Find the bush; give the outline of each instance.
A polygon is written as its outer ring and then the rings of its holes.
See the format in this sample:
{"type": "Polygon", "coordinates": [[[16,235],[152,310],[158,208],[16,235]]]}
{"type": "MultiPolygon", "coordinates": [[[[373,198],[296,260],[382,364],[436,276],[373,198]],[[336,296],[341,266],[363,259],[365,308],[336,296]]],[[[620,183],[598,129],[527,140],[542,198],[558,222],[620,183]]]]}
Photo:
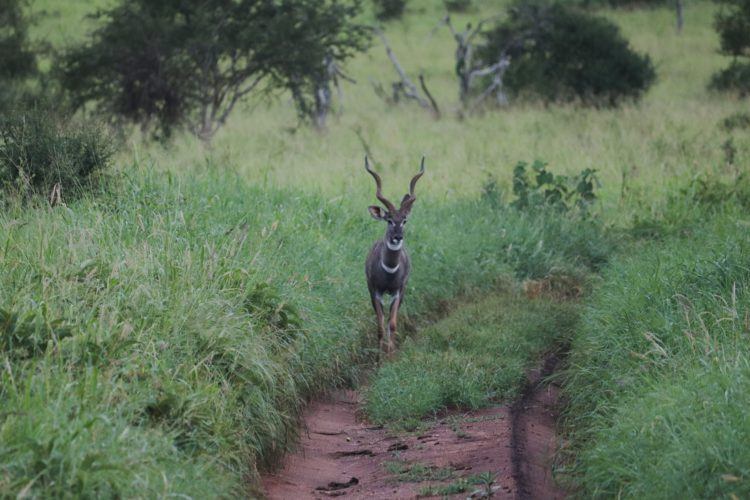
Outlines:
{"type": "Polygon", "coordinates": [[[37,70],[36,57],[30,46],[27,35],[28,27],[28,20],[23,14],[22,8],[23,4],[21,0],[0,0],[0,110],[7,109],[11,103],[18,98],[19,86],[23,80],[35,74],[37,70]]]}
{"type": "Polygon", "coordinates": [[[472,6],[472,0],[444,0],[444,4],[446,8],[449,12],[465,12],[469,10],[472,6]]]}
{"type": "Polygon", "coordinates": [[[91,125],[67,124],[64,120],[40,107],[8,113],[0,122],[0,189],[23,196],[38,194],[49,195],[54,191],[55,200],[60,201],[63,197],[76,196],[99,185],[110,166],[114,150],[113,140],[101,129],[91,125]]]}
{"type": "Polygon", "coordinates": [[[360,2],[291,0],[276,1],[270,0],[189,0],[177,2],[154,2],[150,0],[121,1],[115,8],[98,13],[101,26],[87,43],[66,53],[57,68],[63,87],[72,95],[74,107],[80,108],[92,100],[105,115],[144,125],[155,125],[159,135],[166,138],[177,127],[185,127],[208,141],[225,122],[238,101],[258,88],[291,90],[299,111],[303,114],[308,113],[320,87],[332,78],[326,61],[339,63],[367,45],[368,30],[353,20],[360,10],[360,2]]]}
{"type": "Polygon", "coordinates": [[[526,2],[522,1],[509,6],[508,19],[485,34],[485,44],[480,49],[480,56],[486,64],[492,64],[507,54],[512,59],[504,78],[505,88],[513,95],[536,95],[547,101],[562,101],[578,99],[589,104],[614,106],[626,98],[638,99],[655,80],[655,71],[649,57],[633,51],[614,24],[605,19],[585,13],[563,4],[550,4],[543,1],[526,2]]]}
{"type": "Polygon", "coordinates": [[[667,4],[669,0],[580,0],[579,4],[586,7],[603,7],[607,6],[616,8],[627,7],[658,7],[667,4]]]}
{"type": "Polygon", "coordinates": [[[513,176],[513,192],[517,198],[509,205],[520,210],[532,210],[547,207],[562,211],[579,210],[581,214],[586,215],[589,207],[596,199],[594,191],[595,186],[598,182],[595,170],[585,169],[575,176],[555,175],[547,169],[547,164],[537,160],[531,165],[532,175],[527,171],[527,163],[519,162],[514,169],[513,176]]]}
{"type": "Polygon", "coordinates": [[[709,87],[714,90],[726,92],[736,92],[739,96],[744,97],[750,94],[750,62],[745,62],[733,61],[730,66],[714,74],[712,77],[709,87]]]}
{"type": "Polygon", "coordinates": [[[380,20],[387,20],[399,18],[402,16],[406,8],[407,0],[373,0],[376,17],[380,20]]]}
{"type": "Polygon", "coordinates": [[[734,58],[730,66],[720,71],[713,76],[709,86],[714,90],[738,92],[742,96],[746,96],[750,91],[750,63],[747,58],[750,54],[750,0],[714,0],[720,6],[715,18],[715,27],[720,37],[721,47],[719,52],[734,58]]]}
{"type": "Polygon", "coordinates": [[[721,123],[722,128],[727,131],[731,131],[737,129],[745,129],[750,128],[750,113],[746,112],[737,112],[739,113],[734,113],[726,117],[721,123]]]}

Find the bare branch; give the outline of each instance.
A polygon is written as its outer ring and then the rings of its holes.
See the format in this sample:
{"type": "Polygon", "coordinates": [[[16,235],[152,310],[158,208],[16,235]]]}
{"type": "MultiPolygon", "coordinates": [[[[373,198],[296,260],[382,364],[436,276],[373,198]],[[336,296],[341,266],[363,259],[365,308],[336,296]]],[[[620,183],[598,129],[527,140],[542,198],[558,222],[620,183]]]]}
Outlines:
{"type": "Polygon", "coordinates": [[[490,95],[496,92],[498,103],[506,106],[508,100],[502,88],[503,84],[502,80],[505,72],[510,64],[510,57],[505,54],[503,54],[497,63],[487,68],[473,72],[480,76],[484,76],[490,74],[494,74],[492,82],[473,103],[472,109],[476,109],[480,103],[490,95]]]}
{"type": "Polygon", "coordinates": [[[427,97],[431,105],[434,114],[436,119],[440,118],[441,114],[437,103],[429,91],[426,85],[424,77],[422,73],[420,73],[419,78],[420,84],[422,89],[424,93],[427,97]]]}
{"type": "Polygon", "coordinates": [[[377,29],[375,31],[382,41],[385,47],[387,54],[400,78],[403,92],[406,97],[416,100],[423,108],[429,108],[430,104],[425,99],[420,96],[417,88],[409,78],[393,52],[384,34],[381,30],[377,29]]]}

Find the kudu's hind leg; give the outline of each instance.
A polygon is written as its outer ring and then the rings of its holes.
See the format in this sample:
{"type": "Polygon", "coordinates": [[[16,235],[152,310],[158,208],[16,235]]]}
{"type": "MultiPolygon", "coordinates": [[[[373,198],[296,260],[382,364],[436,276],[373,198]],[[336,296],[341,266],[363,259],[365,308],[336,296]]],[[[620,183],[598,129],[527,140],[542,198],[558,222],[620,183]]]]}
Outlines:
{"type": "Polygon", "coordinates": [[[390,307],[390,312],[388,326],[387,351],[391,355],[395,350],[395,342],[397,330],[397,316],[403,297],[403,292],[397,292],[393,298],[390,307]]]}
{"type": "Polygon", "coordinates": [[[385,351],[384,339],[383,339],[385,331],[384,322],[384,316],[383,305],[381,301],[381,297],[376,293],[372,293],[371,296],[372,304],[376,314],[378,333],[378,345],[381,352],[385,351]]]}

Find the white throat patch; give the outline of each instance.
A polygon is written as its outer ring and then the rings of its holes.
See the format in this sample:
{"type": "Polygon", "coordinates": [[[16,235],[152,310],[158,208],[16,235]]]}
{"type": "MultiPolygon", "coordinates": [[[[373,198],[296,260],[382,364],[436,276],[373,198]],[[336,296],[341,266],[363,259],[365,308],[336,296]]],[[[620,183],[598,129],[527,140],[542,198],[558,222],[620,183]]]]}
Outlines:
{"type": "Polygon", "coordinates": [[[394,245],[391,244],[390,241],[386,241],[386,245],[389,250],[393,251],[397,251],[401,249],[403,245],[403,240],[400,240],[398,244],[394,245]]]}
{"type": "Polygon", "coordinates": [[[398,270],[400,266],[400,264],[398,264],[394,267],[388,267],[381,259],[381,266],[383,270],[387,273],[391,274],[395,274],[398,270]]]}

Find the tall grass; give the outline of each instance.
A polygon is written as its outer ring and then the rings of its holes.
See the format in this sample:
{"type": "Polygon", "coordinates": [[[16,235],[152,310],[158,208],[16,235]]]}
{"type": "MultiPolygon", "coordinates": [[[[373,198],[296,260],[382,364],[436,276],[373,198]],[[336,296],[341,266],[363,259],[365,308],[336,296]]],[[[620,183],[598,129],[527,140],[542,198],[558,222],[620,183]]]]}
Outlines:
{"type": "MultiPolygon", "coordinates": [[[[226,496],[242,494],[259,467],[271,463],[293,443],[300,406],[309,395],[358,376],[354,367],[376,349],[364,282],[362,257],[381,230],[364,212],[373,189],[360,164],[366,146],[373,154],[389,195],[408,181],[422,152],[429,156],[407,240],[415,265],[404,310],[407,323],[433,310],[435,302],[471,289],[490,290],[499,276],[540,277],[600,269],[613,247],[599,225],[547,214],[523,214],[477,199],[490,176],[507,192],[516,161],[542,159],[556,172],[571,173],[595,167],[602,183],[600,210],[608,224],[627,225],[634,214],[659,214],[675,187],[704,170],[732,177],[750,155],[750,138],[740,130],[728,132],[718,126],[741,102],[705,90],[711,74],[726,64],[711,24],[714,5],[700,0],[687,4],[684,34],[675,34],[672,8],[600,11],[620,26],[636,50],[649,53],[657,66],[658,82],[641,103],[610,110],[516,103],[504,110],[460,117],[451,38],[444,29],[432,30],[443,14],[442,1],[414,0],[404,19],[387,25],[386,34],[403,65],[413,74],[422,70],[445,115],[436,122],[413,106],[386,107],[373,93],[368,80],[391,81],[388,58],[377,44],[346,69],[360,83],[346,86],[343,112],[323,134],[298,127],[289,97],[246,103],[217,136],[210,151],[188,134],[167,146],[151,144],[127,130],[128,146],[117,162],[125,178],[114,192],[52,208],[6,208],[0,221],[0,496],[226,496]],[[735,148],[734,163],[728,161],[724,146],[731,137],[735,148]]],[[[726,493],[747,494],[746,428],[738,409],[747,395],[743,320],[746,294],[744,213],[734,213],[686,238],[650,243],[608,270],[574,347],[570,421],[581,464],[574,471],[583,491],[595,495],[668,496],[673,490],[693,496],[726,493]]],[[[55,14],[41,18],[33,35],[58,47],[81,39],[82,15],[110,1],[37,0],[31,8],[55,14]]],[[[501,12],[505,1],[477,2],[478,11],[453,16],[456,26],[501,12]]]]}
{"type": "MultiPolygon", "coordinates": [[[[3,381],[0,390],[3,438],[0,448],[0,494],[100,496],[174,494],[197,494],[205,487],[217,494],[236,494],[258,466],[268,465],[293,444],[300,406],[311,395],[357,376],[355,365],[376,349],[363,274],[363,260],[370,243],[384,230],[369,218],[364,205],[291,190],[260,190],[215,167],[197,168],[189,175],[164,175],[136,164],[118,189],[99,199],[87,199],[53,209],[13,207],[0,216],[0,293],[3,381]]],[[[408,242],[413,255],[414,271],[404,312],[414,317],[433,309],[436,299],[447,299],[468,289],[490,289],[500,275],[543,276],[555,272],[580,273],[604,259],[611,245],[596,226],[556,217],[501,210],[484,201],[464,201],[438,205],[427,197],[415,206],[408,242]]]]}
{"type": "MultiPolygon", "coordinates": [[[[434,29],[446,12],[441,0],[413,0],[404,19],[385,24],[386,34],[401,63],[413,77],[421,71],[444,112],[444,118],[436,122],[415,105],[388,106],[373,93],[371,79],[386,84],[396,79],[384,50],[377,40],[368,52],[355,58],[345,69],[358,84],[345,83],[341,117],[332,117],[326,133],[297,127],[297,118],[291,100],[283,94],[274,100],[252,99],[233,113],[227,126],[216,136],[211,153],[205,151],[202,144],[189,134],[178,138],[170,149],[142,142],[134,132],[131,145],[142,157],[151,159],[160,170],[177,170],[209,155],[211,162],[235,170],[251,182],[268,187],[313,189],[329,196],[364,196],[372,188],[357,175],[364,152],[361,136],[384,171],[386,186],[407,184],[423,153],[427,154],[427,175],[420,182],[420,190],[432,193],[437,199],[449,200],[457,196],[476,197],[489,174],[500,180],[502,187],[509,188],[513,165],[519,160],[543,159],[561,173],[576,173],[586,168],[596,169],[602,182],[603,208],[610,219],[627,224],[635,211],[635,205],[644,204],[656,211],[680,180],[711,168],[727,168],[721,145],[732,136],[737,148],[737,164],[746,163],[750,154],[750,139],[740,131],[727,132],[718,125],[742,104],[740,100],[709,92],[706,87],[712,74],[729,63],[729,59],[718,54],[719,40],[711,22],[716,6],[708,0],[697,0],[686,3],[684,31],[675,33],[673,6],[643,9],[596,10],[616,23],[637,51],[649,54],[657,67],[657,82],[640,103],[614,109],[582,109],[576,105],[544,106],[532,103],[516,103],[505,109],[459,118],[458,87],[455,75],[454,42],[446,27],[434,29]]],[[[35,0],[34,11],[58,12],[55,16],[41,17],[35,32],[38,38],[51,37],[56,47],[81,38],[64,27],[80,26],[80,15],[108,2],[35,0]]],[[[452,14],[455,26],[504,13],[506,0],[475,2],[477,10],[452,14]]],[[[368,12],[363,21],[376,22],[368,12]]]]}
{"type": "Polygon", "coordinates": [[[528,300],[515,290],[510,289],[483,298],[473,303],[463,305],[446,318],[420,331],[418,336],[408,338],[401,346],[394,361],[380,366],[372,378],[366,393],[365,409],[370,419],[377,423],[412,427],[418,419],[433,417],[446,410],[453,409],[471,410],[494,404],[511,402],[519,394],[528,371],[545,351],[551,350],[570,336],[575,324],[577,309],[573,304],[556,303],[547,299],[528,300]]]}
{"type": "Polygon", "coordinates": [[[748,340],[750,307],[750,267],[747,260],[750,247],[743,211],[734,208],[726,210],[681,235],[643,245],[614,261],[603,274],[603,282],[583,316],[581,329],[573,342],[565,391],[569,404],[566,420],[576,458],[568,464],[570,476],[585,497],[668,498],[746,497],[750,493],[747,478],[750,473],[750,457],[746,445],[750,432],[745,410],[750,402],[750,353],[748,340]]]}

